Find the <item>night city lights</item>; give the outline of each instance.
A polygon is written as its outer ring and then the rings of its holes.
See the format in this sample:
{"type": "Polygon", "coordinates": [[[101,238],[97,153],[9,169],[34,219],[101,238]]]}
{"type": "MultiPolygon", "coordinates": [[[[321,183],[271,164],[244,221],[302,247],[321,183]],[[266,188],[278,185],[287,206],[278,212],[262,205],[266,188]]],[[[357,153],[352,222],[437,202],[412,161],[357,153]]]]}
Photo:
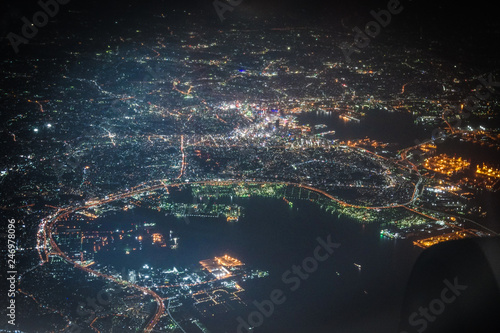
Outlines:
{"type": "Polygon", "coordinates": [[[2,119],[0,177],[1,243],[0,331],[28,333],[146,332],[195,333],[396,333],[496,332],[500,302],[500,23],[495,4],[398,0],[365,0],[312,2],[267,0],[125,0],[121,1],[17,0],[0,4],[0,115],[2,119]]]}

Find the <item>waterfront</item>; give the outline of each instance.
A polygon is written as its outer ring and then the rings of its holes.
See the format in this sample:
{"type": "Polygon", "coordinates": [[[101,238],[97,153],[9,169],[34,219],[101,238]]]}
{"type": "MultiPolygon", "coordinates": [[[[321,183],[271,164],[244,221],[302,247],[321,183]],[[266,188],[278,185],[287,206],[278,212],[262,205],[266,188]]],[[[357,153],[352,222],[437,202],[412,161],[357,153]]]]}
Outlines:
{"type": "Polygon", "coordinates": [[[320,130],[319,132],[334,130],[336,133],[331,137],[341,141],[363,139],[366,137],[383,142],[396,143],[400,147],[410,146],[415,144],[415,140],[424,140],[430,138],[433,128],[427,129],[423,126],[414,124],[414,118],[410,112],[390,112],[386,110],[376,109],[366,111],[366,117],[360,118],[360,122],[344,120],[340,118],[338,112],[312,112],[299,114],[297,117],[299,124],[309,124],[311,125],[324,124],[328,126],[324,129],[320,130]]]}
{"type": "MultiPolygon", "coordinates": [[[[244,207],[245,215],[236,223],[228,223],[224,219],[191,217],[187,220],[140,208],[118,213],[102,220],[108,224],[145,222],[156,223],[157,230],[166,235],[172,230],[179,238],[179,248],[175,250],[160,248],[147,248],[126,254],[121,250],[103,252],[95,256],[97,262],[135,269],[145,264],[164,268],[196,266],[199,261],[226,253],[243,261],[246,265],[270,272],[268,278],[248,282],[242,285],[247,291],[249,300],[261,301],[268,298],[270,292],[277,288],[283,290],[287,300],[284,304],[275,307],[273,317],[262,324],[255,332],[275,332],[279,331],[296,332],[312,331],[317,332],[364,332],[371,327],[380,327],[381,331],[390,331],[396,328],[399,309],[407,279],[414,261],[421,251],[406,240],[390,240],[380,236],[377,224],[361,224],[323,211],[311,202],[295,200],[292,207],[282,200],[271,198],[237,198],[232,201],[244,207]],[[329,236],[341,245],[328,260],[319,264],[317,270],[304,280],[296,291],[290,291],[290,285],[283,282],[282,274],[294,265],[300,265],[304,258],[310,257],[319,237],[325,238],[329,236]],[[354,263],[361,265],[360,270],[354,263]]],[[[230,313],[223,315],[224,319],[207,320],[207,326],[216,332],[235,332],[238,323],[236,319],[239,314],[244,318],[256,308],[250,303],[243,313],[230,313]]],[[[217,201],[230,201],[226,198],[217,201]]]]}
{"type": "MultiPolygon", "coordinates": [[[[470,22],[470,8],[462,20],[446,7],[431,6],[420,13],[421,2],[403,12],[415,20],[397,17],[369,47],[347,59],[345,46],[352,45],[353,27],[375,22],[370,12],[388,13],[374,5],[338,10],[320,10],[337,18],[307,14],[309,6],[302,6],[287,20],[289,2],[275,14],[245,2],[219,20],[222,2],[204,2],[204,7],[182,2],[126,3],[119,7],[91,1],[71,3],[67,8],[49,0],[28,6],[12,1],[6,10],[2,95],[4,121],[1,207],[9,221],[16,220],[14,237],[1,254],[11,263],[15,256],[16,286],[2,289],[10,298],[0,312],[4,319],[14,299],[16,325],[0,321],[0,330],[30,332],[108,332],[235,333],[243,320],[256,327],[249,332],[396,332],[403,293],[413,264],[424,248],[455,239],[490,236],[498,232],[500,169],[498,162],[500,147],[497,56],[481,49],[481,58],[455,45],[489,45],[495,36],[485,31],[495,26],[475,23],[459,32],[434,35],[455,22],[470,22]],[[324,260],[318,259],[318,243],[328,238],[341,245],[332,252],[319,248],[324,260]],[[266,312],[259,304],[268,304],[278,289],[285,300],[266,312]],[[420,25],[423,16],[443,26],[420,25]],[[461,116],[452,110],[466,110],[461,116]]],[[[447,264],[448,255],[437,259],[447,264]]],[[[481,277],[472,266],[470,274],[481,277]]],[[[486,22],[482,12],[477,22],[486,22]]],[[[429,276],[440,269],[428,269],[429,276]]]]}

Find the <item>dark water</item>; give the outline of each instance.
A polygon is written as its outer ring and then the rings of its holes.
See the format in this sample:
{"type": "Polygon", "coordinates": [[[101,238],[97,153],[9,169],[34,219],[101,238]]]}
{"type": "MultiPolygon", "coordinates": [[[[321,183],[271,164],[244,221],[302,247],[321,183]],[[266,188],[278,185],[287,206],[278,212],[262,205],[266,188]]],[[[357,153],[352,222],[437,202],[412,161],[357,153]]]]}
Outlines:
{"type": "Polygon", "coordinates": [[[340,140],[345,140],[362,139],[366,137],[380,141],[390,143],[396,143],[402,147],[407,146],[414,145],[416,140],[422,141],[430,138],[432,134],[432,128],[426,128],[414,124],[414,118],[411,113],[403,112],[391,112],[384,110],[368,110],[364,118],[360,118],[360,122],[340,120],[338,113],[330,113],[316,112],[300,114],[297,118],[300,124],[308,124],[312,125],[319,124],[323,124],[327,125],[327,129],[318,129],[317,132],[324,132],[332,130],[336,131],[332,138],[340,140]]]}
{"type": "MultiPolygon", "coordinates": [[[[380,237],[377,225],[363,225],[322,211],[311,202],[295,201],[292,209],[283,200],[264,198],[247,198],[232,201],[245,207],[245,216],[237,223],[227,223],[223,219],[207,218],[190,218],[188,223],[182,218],[169,217],[157,212],[139,208],[129,212],[117,214],[104,219],[107,225],[123,225],[144,221],[157,223],[157,227],[166,235],[172,229],[180,238],[180,247],[175,251],[166,249],[135,251],[128,255],[121,251],[103,252],[97,259],[101,262],[121,267],[138,268],[145,264],[168,268],[176,265],[187,267],[201,260],[227,253],[241,260],[252,268],[270,271],[269,277],[252,281],[243,285],[250,300],[262,301],[270,298],[270,292],[274,289],[282,290],[287,300],[282,304],[275,306],[274,313],[252,332],[395,332],[399,316],[399,307],[410,270],[420,251],[409,242],[388,240],[380,237]],[[317,244],[317,236],[326,239],[328,235],[341,246],[325,261],[319,263],[317,269],[302,281],[297,290],[290,290],[294,283],[283,281],[282,274],[296,265],[301,265],[304,259],[312,256],[317,244]],[[363,265],[360,271],[353,263],[363,265]]],[[[228,315],[221,320],[208,323],[213,332],[236,332],[238,314],[246,319],[256,308],[251,303],[244,313],[228,315]]]]}
{"type": "MultiPolygon", "coordinates": [[[[337,113],[330,113],[316,112],[300,114],[298,118],[300,124],[326,124],[327,128],[317,129],[319,133],[333,130],[337,132],[330,137],[341,141],[345,140],[362,139],[366,137],[380,141],[396,144],[395,148],[399,149],[414,145],[431,138],[436,125],[423,126],[414,124],[414,118],[411,113],[403,112],[391,112],[384,110],[369,110],[360,122],[346,121],[339,118],[337,113]]],[[[445,153],[449,155],[469,159],[472,165],[486,163],[498,167],[500,162],[500,151],[495,147],[468,142],[462,142],[458,139],[449,138],[442,142],[438,143],[436,154],[445,153]]],[[[500,233],[500,204],[500,191],[493,193],[486,191],[479,191],[478,200],[487,212],[486,218],[475,218],[476,221],[495,231],[500,233]]],[[[477,121],[473,126],[485,125],[486,123],[477,121]]]]}

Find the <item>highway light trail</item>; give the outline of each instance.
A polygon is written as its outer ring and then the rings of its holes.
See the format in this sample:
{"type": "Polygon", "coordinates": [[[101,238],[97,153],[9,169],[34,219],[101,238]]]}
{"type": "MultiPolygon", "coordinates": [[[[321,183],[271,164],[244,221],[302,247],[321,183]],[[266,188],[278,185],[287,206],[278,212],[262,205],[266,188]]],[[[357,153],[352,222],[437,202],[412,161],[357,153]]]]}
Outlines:
{"type": "MultiPolygon", "coordinates": [[[[50,256],[58,256],[75,267],[85,272],[108,280],[121,285],[126,285],[137,290],[145,295],[149,295],[155,300],[157,307],[155,312],[151,319],[144,328],[144,332],[151,332],[164,314],[168,312],[163,301],[166,300],[150,289],[134,284],[126,283],[122,280],[111,275],[101,273],[73,260],[65,253],[61,250],[53,238],[53,230],[57,221],[79,211],[98,206],[117,200],[159,190],[164,190],[168,192],[169,188],[178,187],[195,184],[207,186],[248,185],[282,185],[293,186],[311,191],[321,195],[345,207],[350,207],[360,209],[369,210],[392,209],[401,207],[432,220],[438,220],[438,218],[429,215],[418,211],[407,206],[413,203],[418,196],[418,187],[421,182],[421,178],[415,185],[415,188],[411,200],[405,203],[393,203],[381,206],[363,206],[349,203],[337,198],[323,190],[308,185],[290,182],[243,181],[239,180],[213,181],[213,180],[189,182],[174,182],[169,184],[166,180],[153,181],[143,183],[124,192],[111,194],[102,199],[96,199],[87,202],[81,206],[62,208],[52,207],[58,211],[42,220],[39,226],[39,230],[37,236],[37,249],[39,253],[40,261],[40,266],[49,261],[50,256]]],[[[182,165],[178,180],[184,173],[185,167],[184,138],[182,135],[181,138],[182,165]]],[[[162,288],[170,288],[175,286],[170,286],[166,285],[162,288]]]]}
{"type": "Polygon", "coordinates": [[[180,173],[177,179],[179,179],[183,176],[185,169],[185,164],[186,166],[185,160],[184,143],[184,135],[181,135],[181,141],[180,148],[182,156],[181,167],[180,173]]]}

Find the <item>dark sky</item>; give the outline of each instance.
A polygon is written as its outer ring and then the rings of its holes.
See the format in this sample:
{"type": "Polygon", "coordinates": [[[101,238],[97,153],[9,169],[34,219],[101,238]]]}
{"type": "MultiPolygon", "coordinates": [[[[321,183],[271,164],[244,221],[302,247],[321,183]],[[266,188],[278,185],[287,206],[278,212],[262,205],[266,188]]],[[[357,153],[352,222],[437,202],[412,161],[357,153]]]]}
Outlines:
{"type": "MultiPolygon", "coordinates": [[[[60,11],[48,26],[43,28],[45,36],[50,36],[50,28],[60,34],[66,29],[85,30],[84,20],[89,24],[107,29],[107,25],[120,17],[122,21],[143,19],[146,23],[151,14],[184,10],[194,13],[198,24],[223,29],[228,29],[239,25],[247,27],[258,28],[262,26],[262,22],[279,26],[312,26],[331,27],[340,31],[350,32],[346,27],[363,26],[373,18],[369,14],[371,10],[386,9],[389,0],[311,1],[285,0],[244,0],[230,12],[225,13],[226,21],[220,22],[213,5],[214,0],[116,0],[112,1],[100,0],[70,0],[68,4],[60,6],[60,11]],[[80,29],[77,23],[68,21],[75,16],[66,14],[69,10],[81,12],[82,22],[80,29]]],[[[442,53],[451,60],[456,56],[458,60],[468,57],[472,62],[476,58],[480,64],[488,57],[493,63],[499,54],[500,28],[495,2],[475,2],[416,0],[400,0],[403,12],[394,16],[387,30],[399,34],[411,44],[412,40],[422,35],[425,41],[437,40],[443,42],[442,53]]],[[[19,32],[22,24],[21,17],[25,16],[31,18],[36,11],[41,10],[37,0],[18,0],[14,1],[3,1],[0,5],[0,34],[2,49],[9,45],[6,36],[10,31],[19,32]]]]}
{"type": "MultiPolygon", "coordinates": [[[[323,24],[346,17],[355,16],[363,17],[371,10],[386,8],[388,0],[312,1],[284,0],[242,0],[233,13],[237,16],[247,14],[262,17],[269,17],[276,16],[288,18],[292,20],[306,20],[310,22],[319,22],[323,24]]],[[[466,31],[472,28],[476,30],[484,29],[486,25],[497,24],[498,18],[494,2],[478,2],[474,5],[470,2],[449,1],[411,0],[400,0],[404,10],[401,14],[405,18],[432,25],[447,31],[461,30],[466,31]]],[[[105,17],[112,13],[119,15],[130,12],[140,15],[153,11],[161,11],[167,8],[188,10],[212,16],[214,13],[213,0],[116,0],[112,1],[100,0],[70,0],[68,4],[61,5],[61,9],[74,9],[87,10],[95,17],[105,17]]],[[[38,0],[17,0],[15,1],[4,1],[0,4],[1,22],[3,28],[15,23],[22,15],[29,17],[34,12],[39,10],[38,0]]]]}

